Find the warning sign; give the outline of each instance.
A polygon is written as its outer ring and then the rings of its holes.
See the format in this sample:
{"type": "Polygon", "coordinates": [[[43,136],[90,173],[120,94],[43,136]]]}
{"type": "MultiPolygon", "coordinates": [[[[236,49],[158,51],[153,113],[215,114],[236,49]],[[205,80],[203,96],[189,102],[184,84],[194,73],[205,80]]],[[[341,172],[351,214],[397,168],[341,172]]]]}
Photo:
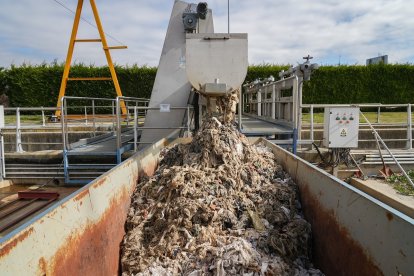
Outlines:
{"type": "Polygon", "coordinates": [[[346,128],[342,128],[340,131],[340,136],[342,137],[346,137],[347,135],[347,129],[346,128]]]}

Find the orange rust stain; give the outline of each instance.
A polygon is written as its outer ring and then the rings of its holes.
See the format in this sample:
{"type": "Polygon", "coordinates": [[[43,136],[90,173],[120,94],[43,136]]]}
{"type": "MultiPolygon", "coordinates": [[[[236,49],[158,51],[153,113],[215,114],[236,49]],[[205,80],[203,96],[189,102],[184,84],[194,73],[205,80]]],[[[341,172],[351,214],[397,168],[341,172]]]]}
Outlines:
{"type": "Polygon", "coordinates": [[[41,257],[39,260],[39,267],[40,273],[39,271],[38,275],[46,275],[47,273],[47,263],[44,257],[41,257]]]}
{"type": "Polygon", "coordinates": [[[93,184],[94,189],[95,188],[101,186],[101,185],[106,183],[107,181],[107,177],[103,177],[105,178],[100,179],[96,182],[93,184]]]}
{"type": "Polygon", "coordinates": [[[86,229],[71,236],[66,240],[65,245],[60,248],[55,255],[49,270],[54,275],[117,275],[119,267],[119,259],[120,247],[124,234],[124,225],[129,207],[130,203],[130,195],[126,186],[123,188],[118,197],[110,202],[106,211],[98,222],[89,224],[86,229]]]}
{"type": "Polygon", "coordinates": [[[301,190],[300,195],[302,202],[305,218],[312,224],[313,248],[314,264],[327,275],[356,275],[363,276],[384,275],[381,271],[373,262],[365,252],[361,245],[351,238],[350,234],[345,228],[338,224],[333,212],[327,212],[320,204],[316,197],[311,196],[311,192],[305,184],[301,190]]]}
{"type": "Polygon", "coordinates": [[[89,194],[89,189],[85,189],[87,190],[84,190],[81,192],[75,197],[74,198],[75,201],[79,201],[83,198],[89,194]]]}
{"type": "Polygon", "coordinates": [[[145,166],[143,166],[142,170],[145,174],[149,176],[153,175],[158,165],[158,160],[152,160],[150,161],[145,163],[145,166]]]}
{"type": "Polygon", "coordinates": [[[386,216],[389,221],[392,221],[394,218],[393,213],[392,215],[389,211],[388,213],[387,211],[386,216]]]}
{"type": "Polygon", "coordinates": [[[24,231],[20,234],[19,234],[14,238],[2,247],[0,251],[0,259],[8,255],[12,250],[14,248],[21,242],[27,238],[28,236],[32,234],[34,230],[33,227],[28,228],[30,229],[24,231]]]}

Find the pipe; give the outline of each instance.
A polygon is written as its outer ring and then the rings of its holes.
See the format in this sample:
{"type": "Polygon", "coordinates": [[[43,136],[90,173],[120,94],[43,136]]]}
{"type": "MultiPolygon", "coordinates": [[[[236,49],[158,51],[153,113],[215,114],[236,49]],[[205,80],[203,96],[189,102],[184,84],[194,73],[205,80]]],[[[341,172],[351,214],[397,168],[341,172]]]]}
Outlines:
{"type": "Polygon", "coordinates": [[[406,178],[410,185],[412,185],[414,188],[414,184],[410,177],[408,176],[406,172],[402,167],[398,161],[386,145],[385,143],[374,128],[364,114],[360,111],[360,113],[365,120],[368,124],[372,130],[374,134],[382,144],[383,146],[388,152],[398,167],[402,172],[406,178]]]}

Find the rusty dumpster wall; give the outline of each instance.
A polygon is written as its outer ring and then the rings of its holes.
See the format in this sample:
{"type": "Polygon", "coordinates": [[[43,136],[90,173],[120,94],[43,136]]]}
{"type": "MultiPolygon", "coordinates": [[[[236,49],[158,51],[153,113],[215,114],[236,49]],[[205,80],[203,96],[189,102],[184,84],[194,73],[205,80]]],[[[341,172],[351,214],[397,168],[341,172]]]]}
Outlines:
{"type": "Polygon", "coordinates": [[[0,240],[0,275],[118,275],[120,244],[124,234],[124,225],[130,202],[130,197],[136,185],[139,176],[143,173],[151,175],[157,167],[159,152],[167,143],[164,139],[142,152],[135,155],[116,167],[79,190],[67,198],[55,204],[41,214],[0,240]]]}
{"type": "Polygon", "coordinates": [[[336,178],[285,150],[266,141],[267,145],[272,148],[277,157],[278,161],[289,174],[299,187],[302,204],[306,219],[312,224],[314,263],[327,275],[414,275],[414,219],[403,214],[336,178]]]}

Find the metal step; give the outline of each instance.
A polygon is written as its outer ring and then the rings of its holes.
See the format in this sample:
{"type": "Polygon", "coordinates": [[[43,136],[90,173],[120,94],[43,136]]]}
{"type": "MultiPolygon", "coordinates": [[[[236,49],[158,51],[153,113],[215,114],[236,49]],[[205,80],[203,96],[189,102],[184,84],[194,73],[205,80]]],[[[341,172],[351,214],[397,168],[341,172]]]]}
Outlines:
{"type": "MultiPolygon", "coordinates": [[[[399,152],[397,153],[393,154],[393,155],[397,161],[401,164],[414,164],[414,152],[399,152]]],[[[368,165],[378,165],[382,164],[382,162],[380,154],[379,153],[377,154],[367,154],[363,163],[363,164],[368,165]]],[[[395,162],[391,155],[387,153],[383,153],[383,157],[385,165],[386,164],[395,164],[395,162]]]]}
{"type": "MultiPolygon", "coordinates": [[[[26,179],[30,182],[30,179],[54,179],[52,178],[60,179],[64,179],[64,171],[63,164],[6,164],[6,179],[17,179],[22,180],[26,179]]],[[[71,179],[72,178],[79,179],[83,181],[87,179],[89,182],[103,174],[117,165],[115,164],[74,164],[67,168],[71,179]]]]}

